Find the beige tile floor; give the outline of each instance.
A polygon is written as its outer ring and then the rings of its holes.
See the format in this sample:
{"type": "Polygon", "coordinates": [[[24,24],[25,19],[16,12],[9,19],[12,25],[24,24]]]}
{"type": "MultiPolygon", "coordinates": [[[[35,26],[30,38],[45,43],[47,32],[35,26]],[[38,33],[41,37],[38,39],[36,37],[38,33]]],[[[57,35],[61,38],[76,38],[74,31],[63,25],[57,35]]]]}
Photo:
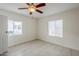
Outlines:
{"type": "Polygon", "coordinates": [[[79,55],[79,51],[75,51],[64,47],[53,44],[49,43],[39,40],[35,40],[33,41],[32,41],[22,44],[12,47],[11,46],[8,50],[8,53],[4,54],[7,56],[69,56],[73,55],[76,56],[74,55],[78,56],[79,55]]]}

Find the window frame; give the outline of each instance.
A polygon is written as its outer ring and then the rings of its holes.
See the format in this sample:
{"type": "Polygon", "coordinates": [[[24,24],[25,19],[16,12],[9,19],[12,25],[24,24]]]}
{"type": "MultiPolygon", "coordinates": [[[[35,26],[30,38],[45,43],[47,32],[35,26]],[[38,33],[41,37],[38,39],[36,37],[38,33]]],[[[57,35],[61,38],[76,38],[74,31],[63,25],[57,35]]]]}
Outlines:
{"type": "MultiPolygon", "coordinates": [[[[8,20],[8,34],[9,36],[18,35],[22,35],[23,32],[22,31],[22,22],[20,21],[8,20]],[[16,25],[15,22],[18,23],[20,23],[21,24],[20,28],[21,27],[20,31],[17,32],[16,30],[16,34],[15,32],[16,28],[13,27],[18,26],[19,28],[19,25],[16,25]],[[10,25],[14,26],[12,27],[12,31],[9,31],[9,25],[10,25]],[[9,24],[9,21],[12,21],[12,24],[9,24]]],[[[17,28],[17,30],[18,30],[18,29],[17,28]]]]}
{"type": "Polygon", "coordinates": [[[48,21],[48,36],[51,36],[51,37],[60,37],[60,38],[63,38],[63,31],[64,29],[63,29],[64,27],[63,27],[64,21],[62,19],[59,19],[59,20],[51,20],[51,21],[48,21]],[[60,29],[61,31],[60,35],[56,33],[58,33],[58,30],[56,30],[57,23],[58,21],[62,21],[60,22],[62,25],[60,25],[62,29],[60,29]],[[52,34],[52,29],[50,28],[50,23],[52,28],[52,24],[51,23],[53,22],[53,23],[56,23],[53,26],[54,29],[55,29],[55,32],[53,32],[54,34],[52,34]],[[50,33],[51,32],[51,34],[50,33]],[[49,28],[50,28],[50,29],[49,28]],[[50,30],[51,30],[51,31],[50,30]]]}

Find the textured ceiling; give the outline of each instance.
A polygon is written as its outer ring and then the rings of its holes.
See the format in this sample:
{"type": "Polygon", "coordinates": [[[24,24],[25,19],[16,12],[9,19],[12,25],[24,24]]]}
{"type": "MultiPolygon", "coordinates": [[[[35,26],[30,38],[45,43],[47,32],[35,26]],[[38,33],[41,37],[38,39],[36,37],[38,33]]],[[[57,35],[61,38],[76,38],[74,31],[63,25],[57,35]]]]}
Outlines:
{"type": "MultiPolygon", "coordinates": [[[[31,16],[35,17],[39,17],[37,18],[47,16],[53,14],[61,12],[66,10],[70,10],[68,9],[79,7],[79,4],[77,3],[46,3],[46,6],[38,9],[42,10],[44,13],[42,14],[40,14],[36,12],[32,13],[34,14],[32,15],[31,16]]],[[[28,10],[18,10],[18,8],[23,7],[27,7],[27,5],[23,3],[0,3],[0,9],[2,9],[14,12],[28,16],[29,16],[31,15],[29,15],[28,10]]]]}

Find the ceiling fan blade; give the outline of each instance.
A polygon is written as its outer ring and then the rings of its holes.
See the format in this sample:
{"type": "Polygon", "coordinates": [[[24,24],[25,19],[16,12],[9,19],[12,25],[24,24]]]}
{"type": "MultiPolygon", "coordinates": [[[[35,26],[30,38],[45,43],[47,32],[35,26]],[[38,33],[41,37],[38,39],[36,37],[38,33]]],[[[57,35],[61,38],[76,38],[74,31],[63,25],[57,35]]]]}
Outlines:
{"type": "Polygon", "coordinates": [[[28,13],[31,15],[32,15],[32,12],[28,13]]]}
{"type": "Polygon", "coordinates": [[[36,11],[42,14],[43,12],[37,9],[36,10],[36,11]]]}
{"type": "Polygon", "coordinates": [[[35,3],[30,3],[33,5],[35,3]]]}
{"type": "Polygon", "coordinates": [[[45,3],[41,3],[37,5],[36,4],[36,8],[42,7],[46,5],[45,3]]]}
{"type": "Polygon", "coordinates": [[[33,5],[35,3],[25,3],[28,5],[33,5]]]}
{"type": "Polygon", "coordinates": [[[30,3],[25,3],[28,5],[30,5],[30,3]]]}
{"type": "Polygon", "coordinates": [[[27,8],[17,8],[20,9],[29,9],[27,8]]]}

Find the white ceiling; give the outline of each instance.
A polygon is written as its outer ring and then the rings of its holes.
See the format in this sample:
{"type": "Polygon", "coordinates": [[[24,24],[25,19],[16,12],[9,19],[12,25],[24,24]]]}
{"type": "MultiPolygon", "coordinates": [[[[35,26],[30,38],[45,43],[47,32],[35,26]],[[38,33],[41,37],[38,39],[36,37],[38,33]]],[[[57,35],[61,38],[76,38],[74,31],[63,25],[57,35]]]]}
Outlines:
{"type": "Polygon", "coordinates": [[[42,10],[44,13],[42,14],[40,14],[36,12],[33,13],[33,15],[29,15],[28,11],[26,10],[18,10],[18,8],[23,7],[27,7],[27,5],[23,3],[0,3],[0,9],[2,9],[14,12],[28,16],[38,17],[42,17],[46,16],[60,12],[71,9],[72,8],[79,7],[79,4],[77,3],[46,3],[46,6],[38,9],[42,10]]]}

